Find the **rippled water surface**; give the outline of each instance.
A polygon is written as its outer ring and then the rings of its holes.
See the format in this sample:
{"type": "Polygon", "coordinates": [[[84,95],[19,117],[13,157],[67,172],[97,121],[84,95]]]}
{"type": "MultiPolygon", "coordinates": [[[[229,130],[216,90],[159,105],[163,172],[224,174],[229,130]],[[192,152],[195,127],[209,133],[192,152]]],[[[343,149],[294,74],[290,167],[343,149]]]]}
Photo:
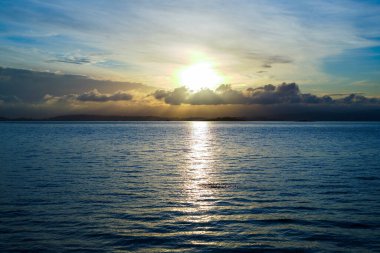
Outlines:
{"type": "Polygon", "coordinates": [[[327,251],[380,252],[380,123],[346,123],[172,122],[72,123],[18,123],[0,123],[0,250],[5,251],[72,251],[195,252],[283,252],[323,252],[327,251]]]}

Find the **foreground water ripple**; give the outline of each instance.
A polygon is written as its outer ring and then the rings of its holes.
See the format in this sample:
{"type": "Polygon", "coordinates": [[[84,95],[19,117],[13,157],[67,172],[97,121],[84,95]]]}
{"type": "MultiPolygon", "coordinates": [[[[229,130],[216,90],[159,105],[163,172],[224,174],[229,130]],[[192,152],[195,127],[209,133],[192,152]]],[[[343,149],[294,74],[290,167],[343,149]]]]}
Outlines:
{"type": "Polygon", "coordinates": [[[380,123],[344,123],[240,122],[130,122],[90,123],[18,122],[0,124],[0,247],[2,252],[25,251],[48,252],[66,251],[93,252],[121,251],[146,252],[380,252],[380,123]]]}

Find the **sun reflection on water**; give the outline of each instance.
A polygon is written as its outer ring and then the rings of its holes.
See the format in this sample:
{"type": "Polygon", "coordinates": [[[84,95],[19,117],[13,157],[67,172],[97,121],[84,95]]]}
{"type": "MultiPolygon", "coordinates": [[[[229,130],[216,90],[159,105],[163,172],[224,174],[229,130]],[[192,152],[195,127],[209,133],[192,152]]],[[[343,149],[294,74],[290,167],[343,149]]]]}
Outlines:
{"type": "Polygon", "coordinates": [[[213,189],[209,187],[213,183],[212,172],[214,168],[213,165],[214,157],[213,153],[212,136],[210,129],[210,122],[191,122],[189,126],[189,143],[190,151],[188,155],[185,170],[185,177],[184,188],[186,196],[186,201],[189,206],[187,212],[195,214],[187,217],[188,221],[197,222],[209,221],[210,217],[204,213],[211,209],[214,205],[213,189]]]}

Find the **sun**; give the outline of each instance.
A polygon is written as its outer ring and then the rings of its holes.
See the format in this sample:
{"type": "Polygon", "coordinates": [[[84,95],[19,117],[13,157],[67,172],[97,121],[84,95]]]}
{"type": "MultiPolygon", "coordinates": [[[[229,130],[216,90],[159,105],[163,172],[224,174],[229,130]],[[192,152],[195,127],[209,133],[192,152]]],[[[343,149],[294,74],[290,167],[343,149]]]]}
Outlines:
{"type": "Polygon", "coordinates": [[[223,79],[213,68],[211,64],[206,62],[201,62],[203,63],[198,63],[190,66],[180,71],[179,76],[179,80],[180,84],[185,86],[191,90],[198,90],[206,88],[213,89],[218,85],[222,83],[223,79]]]}

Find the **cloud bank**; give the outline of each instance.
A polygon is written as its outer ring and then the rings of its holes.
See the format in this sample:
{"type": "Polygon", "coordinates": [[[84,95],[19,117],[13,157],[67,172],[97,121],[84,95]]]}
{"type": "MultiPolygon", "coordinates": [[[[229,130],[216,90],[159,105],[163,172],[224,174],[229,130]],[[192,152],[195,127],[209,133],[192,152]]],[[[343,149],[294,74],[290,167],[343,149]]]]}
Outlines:
{"type": "Polygon", "coordinates": [[[301,93],[299,86],[295,83],[283,83],[276,86],[271,84],[270,84],[256,88],[248,88],[242,91],[233,89],[230,85],[223,84],[214,91],[206,88],[196,92],[192,92],[185,87],[176,88],[172,91],[158,90],[152,94],[156,99],[164,101],[166,104],[175,105],[185,104],[196,105],[217,105],[240,104],[242,105],[251,104],[270,105],[275,104],[380,104],[380,99],[376,98],[370,98],[357,94],[351,94],[343,98],[335,99],[328,95],[320,96],[308,93],[301,93]]]}
{"type": "Polygon", "coordinates": [[[203,118],[236,117],[257,120],[380,120],[380,99],[367,97],[359,93],[347,94],[333,94],[329,96],[324,96],[302,92],[299,86],[295,83],[282,83],[278,85],[271,84],[239,90],[229,85],[221,85],[215,90],[205,89],[194,92],[185,87],[181,87],[171,90],[160,90],[144,85],[125,82],[115,82],[96,80],[87,77],[72,75],[58,74],[15,69],[0,69],[0,117],[17,118],[21,117],[30,118],[43,118],[76,114],[135,116],[155,116],[167,118],[203,118]]]}
{"type": "MultiPolygon", "coordinates": [[[[4,68],[0,67],[0,95],[10,98],[15,96],[22,100],[22,101],[31,103],[38,102],[46,95],[49,94],[53,96],[64,96],[70,94],[81,94],[95,89],[101,93],[112,94],[121,91],[134,91],[145,92],[154,91],[155,88],[142,84],[130,82],[119,82],[104,80],[97,80],[86,76],[34,71],[28,70],[9,68],[4,68]]],[[[111,98],[100,98],[93,94],[88,94],[82,96],[83,101],[91,99],[105,100],[109,99],[124,100],[129,100],[122,93],[111,98]]]]}

